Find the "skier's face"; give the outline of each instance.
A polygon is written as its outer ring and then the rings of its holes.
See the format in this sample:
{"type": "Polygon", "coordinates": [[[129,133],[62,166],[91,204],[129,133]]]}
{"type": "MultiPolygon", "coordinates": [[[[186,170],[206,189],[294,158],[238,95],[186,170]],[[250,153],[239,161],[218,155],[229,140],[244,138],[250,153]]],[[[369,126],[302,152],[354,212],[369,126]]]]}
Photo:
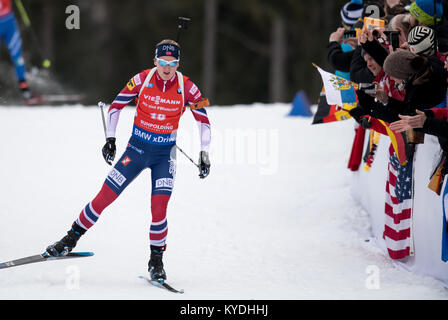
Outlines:
{"type": "Polygon", "coordinates": [[[169,80],[173,77],[179,66],[179,61],[173,57],[171,56],[163,56],[158,58],[154,59],[154,63],[157,69],[157,71],[160,77],[164,80],[169,80]]]}

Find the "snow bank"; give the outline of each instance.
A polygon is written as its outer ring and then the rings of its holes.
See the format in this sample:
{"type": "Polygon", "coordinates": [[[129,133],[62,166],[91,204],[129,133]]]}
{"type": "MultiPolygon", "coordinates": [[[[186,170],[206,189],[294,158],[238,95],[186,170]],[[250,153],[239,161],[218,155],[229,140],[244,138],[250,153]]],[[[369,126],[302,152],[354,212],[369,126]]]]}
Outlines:
{"type": "MultiPolygon", "coordinates": [[[[448,264],[441,260],[442,226],[443,217],[442,198],[428,188],[430,177],[440,156],[440,148],[436,136],[425,135],[425,140],[424,144],[417,145],[414,166],[414,198],[411,230],[415,255],[396,262],[397,265],[411,271],[421,274],[432,276],[438,279],[448,287],[448,264]]],[[[384,206],[385,198],[385,189],[387,176],[388,150],[391,140],[382,134],[371,170],[367,172],[361,169],[353,174],[352,195],[368,213],[371,219],[373,236],[378,246],[386,250],[383,235],[385,220],[384,206]]]]}

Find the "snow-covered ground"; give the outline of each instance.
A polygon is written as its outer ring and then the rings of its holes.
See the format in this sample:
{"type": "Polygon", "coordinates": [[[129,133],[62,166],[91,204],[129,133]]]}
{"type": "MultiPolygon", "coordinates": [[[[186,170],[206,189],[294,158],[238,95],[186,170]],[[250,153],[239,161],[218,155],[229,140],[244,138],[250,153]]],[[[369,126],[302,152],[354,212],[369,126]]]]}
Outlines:
{"type": "MultiPolygon", "coordinates": [[[[75,260],[48,262],[0,270],[0,299],[337,299],[448,299],[448,292],[434,279],[413,274],[393,266],[386,256],[371,241],[369,217],[353,201],[350,195],[350,172],[346,167],[354,131],[351,121],[312,126],[310,118],[286,117],[291,105],[255,105],[250,106],[210,107],[208,111],[212,125],[211,172],[208,178],[200,181],[196,168],[178,151],[178,166],[174,192],[168,207],[169,235],[164,261],[170,285],[186,290],[184,295],[176,295],[149,285],[137,276],[145,274],[149,257],[150,191],[150,171],[143,172],[113,204],[104,211],[99,221],[78,243],[77,251],[95,251],[95,257],[75,260]]],[[[101,148],[104,143],[100,112],[97,107],[6,107],[0,109],[1,200],[0,213],[0,262],[43,252],[46,246],[62,237],[83,208],[97,193],[110,169],[101,156],[101,148]]],[[[197,127],[188,110],[181,121],[178,145],[196,160],[199,149],[197,127]]],[[[117,158],[123,152],[131,131],[134,107],[123,109],[118,127],[117,158]]]]}

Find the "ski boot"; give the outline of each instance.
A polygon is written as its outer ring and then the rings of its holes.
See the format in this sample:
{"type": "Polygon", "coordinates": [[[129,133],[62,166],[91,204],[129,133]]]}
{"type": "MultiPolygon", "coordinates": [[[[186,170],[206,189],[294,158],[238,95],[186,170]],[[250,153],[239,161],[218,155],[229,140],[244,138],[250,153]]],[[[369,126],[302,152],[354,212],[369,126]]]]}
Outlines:
{"type": "Polygon", "coordinates": [[[151,245],[151,254],[150,259],[148,263],[148,270],[152,281],[156,281],[160,283],[162,283],[167,279],[166,274],[164,269],[163,268],[163,264],[162,260],[163,256],[163,252],[165,251],[165,246],[161,247],[151,245]]]}
{"type": "Polygon", "coordinates": [[[66,236],[65,236],[59,241],[51,245],[46,248],[46,252],[51,256],[64,256],[68,254],[76,246],[77,242],[80,238],[86,231],[75,223],[73,223],[72,228],[68,231],[66,236]]]}
{"type": "Polygon", "coordinates": [[[44,101],[40,95],[36,93],[34,93],[30,90],[26,81],[24,81],[19,83],[20,89],[21,94],[24,105],[30,106],[43,104],[44,101]]]}

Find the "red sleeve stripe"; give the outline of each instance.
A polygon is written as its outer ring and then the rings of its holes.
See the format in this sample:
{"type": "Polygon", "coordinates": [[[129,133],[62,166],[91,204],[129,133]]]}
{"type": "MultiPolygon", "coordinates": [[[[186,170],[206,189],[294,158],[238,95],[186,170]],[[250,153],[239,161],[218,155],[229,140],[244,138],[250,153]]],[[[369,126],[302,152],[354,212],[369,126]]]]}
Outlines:
{"type": "Polygon", "coordinates": [[[115,99],[113,102],[113,103],[122,104],[127,104],[134,99],[137,95],[138,94],[124,94],[120,93],[115,99]]]}
{"type": "Polygon", "coordinates": [[[210,123],[206,112],[204,111],[206,110],[201,111],[197,110],[192,110],[193,115],[196,120],[197,121],[201,123],[207,124],[210,125],[210,123]]]}

